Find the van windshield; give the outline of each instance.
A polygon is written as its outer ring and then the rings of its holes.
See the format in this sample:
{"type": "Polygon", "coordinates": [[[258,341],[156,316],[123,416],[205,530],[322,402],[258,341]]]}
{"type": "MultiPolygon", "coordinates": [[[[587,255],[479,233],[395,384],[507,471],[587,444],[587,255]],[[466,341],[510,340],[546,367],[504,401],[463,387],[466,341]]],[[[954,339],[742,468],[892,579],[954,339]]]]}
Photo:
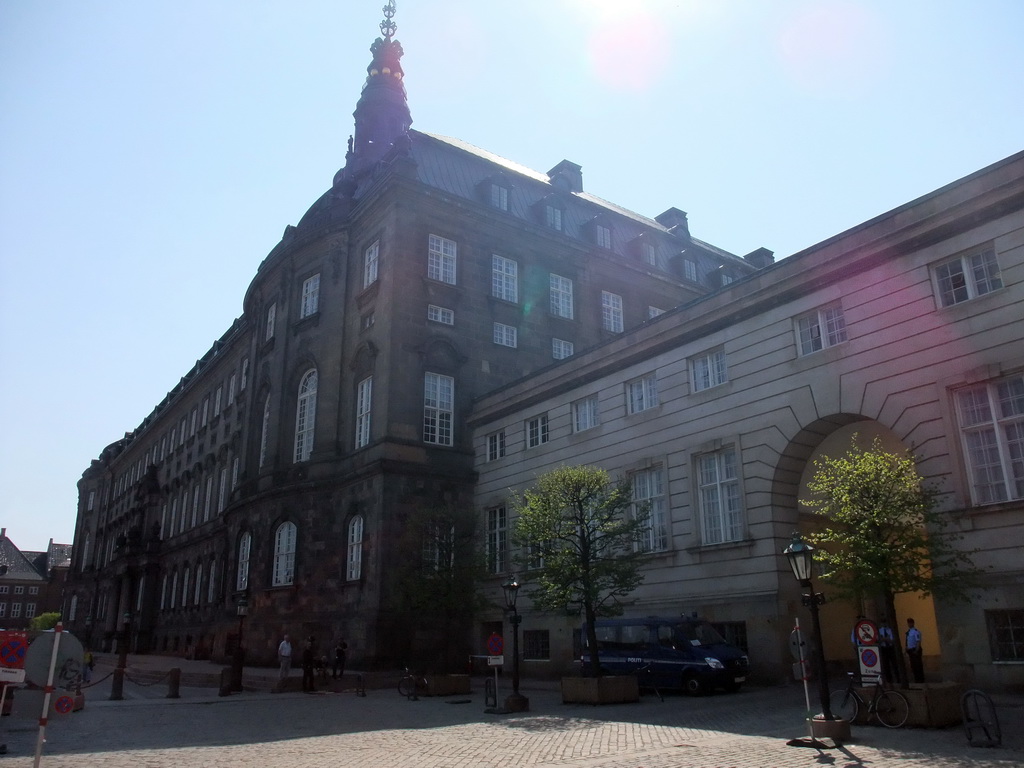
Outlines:
{"type": "Polygon", "coordinates": [[[676,643],[684,645],[693,646],[707,646],[726,643],[725,639],[708,623],[700,622],[687,622],[675,626],[676,643]]]}

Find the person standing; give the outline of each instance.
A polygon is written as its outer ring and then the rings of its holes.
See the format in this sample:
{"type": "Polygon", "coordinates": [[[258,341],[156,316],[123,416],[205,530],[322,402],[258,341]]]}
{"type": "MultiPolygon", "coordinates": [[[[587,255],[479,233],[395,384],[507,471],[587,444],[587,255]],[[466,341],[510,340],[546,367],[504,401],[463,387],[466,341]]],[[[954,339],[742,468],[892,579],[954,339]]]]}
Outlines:
{"type": "Polygon", "coordinates": [[[315,678],[314,674],[315,662],[315,657],[313,645],[313,638],[309,637],[305,642],[302,654],[302,690],[305,692],[315,692],[315,678]]]}
{"type": "Polygon", "coordinates": [[[278,658],[280,666],[280,678],[284,679],[288,677],[290,673],[292,652],[292,647],[289,640],[289,636],[285,634],[278,648],[278,658]]]}
{"type": "Polygon", "coordinates": [[[334,650],[334,660],[332,672],[333,679],[339,679],[343,677],[346,661],[347,643],[343,640],[339,639],[334,650]]]}
{"type": "Polygon", "coordinates": [[[878,643],[882,677],[885,682],[892,683],[896,681],[896,657],[894,643],[894,635],[887,618],[883,617],[878,628],[878,643]]]}
{"type": "Polygon", "coordinates": [[[924,677],[922,651],[922,639],[921,632],[916,628],[914,619],[908,617],[907,622],[908,628],[906,632],[906,648],[913,678],[915,683],[924,683],[924,677]]]}

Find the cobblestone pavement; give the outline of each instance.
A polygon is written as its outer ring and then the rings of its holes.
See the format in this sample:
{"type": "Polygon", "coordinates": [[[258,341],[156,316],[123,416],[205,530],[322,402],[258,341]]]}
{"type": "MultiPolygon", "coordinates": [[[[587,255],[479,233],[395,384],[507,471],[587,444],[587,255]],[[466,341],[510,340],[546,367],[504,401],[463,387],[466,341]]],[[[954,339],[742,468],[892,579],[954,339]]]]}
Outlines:
{"type": "MultiPolygon", "coordinates": [[[[531,712],[509,715],[486,715],[482,684],[469,696],[405,700],[394,689],[370,690],[365,698],[353,694],[245,693],[220,698],[210,689],[182,687],[180,699],[165,699],[166,689],[125,687],[126,701],[110,702],[101,688],[92,690],[83,711],[50,720],[41,765],[51,768],[223,767],[304,768],[338,765],[348,768],[533,768],[590,766],[596,768],[801,768],[815,766],[873,768],[902,766],[1005,768],[1024,765],[1024,699],[1014,696],[998,707],[1005,745],[992,749],[968,747],[962,727],[940,730],[854,727],[854,740],[839,749],[821,750],[786,746],[786,740],[804,735],[804,698],[800,687],[750,688],[737,693],[696,698],[644,696],[639,704],[594,707],[563,704],[553,685],[534,687],[526,680],[523,691],[530,698],[531,712]]],[[[0,759],[0,768],[31,767],[38,733],[35,720],[6,716],[0,726],[0,741],[8,744],[8,754],[0,759]]]]}

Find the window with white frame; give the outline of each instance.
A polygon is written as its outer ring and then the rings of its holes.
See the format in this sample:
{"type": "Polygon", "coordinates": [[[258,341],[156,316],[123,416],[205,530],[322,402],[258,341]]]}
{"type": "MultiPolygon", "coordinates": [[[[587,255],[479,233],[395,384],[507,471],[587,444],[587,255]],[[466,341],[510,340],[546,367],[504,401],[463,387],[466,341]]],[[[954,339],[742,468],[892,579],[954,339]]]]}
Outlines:
{"type": "Polygon", "coordinates": [[[362,549],[364,530],[363,516],[355,515],[349,522],[347,530],[347,537],[346,580],[352,581],[361,579],[362,549]]]}
{"type": "Polygon", "coordinates": [[[994,609],[984,611],[989,637],[992,660],[999,662],[1024,662],[1024,609],[994,609]]]}
{"type": "Polygon", "coordinates": [[[655,407],[659,404],[656,375],[652,373],[626,383],[627,407],[629,414],[638,413],[655,407]]]}
{"type": "Polygon", "coordinates": [[[548,415],[545,413],[526,421],[526,429],[527,447],[532,448],[537,447],[548,442],[549,438],[549,430],[548,415]]]}
{"type": "Polygon", "coordinates": [[[208,522],[211,516],[214,498],[214,477],[212,473],[206,478],[205,499],[203,521],[208,522]]]}
{"type": "Polygon", "coordinates": [[[742,509],[739,478],[737,472],[737,458],[735,449],[731,447],[719,451],[700,455],[697,459],[698,489],[701,520],[702,542],[707,545],[741,540],[743,531],[742,509]]]}
{"type": "Polygon", "coordinates": [[[493,325],[493,342],[496,344],[511,347],[517,347],[517,331],[516,327],[496,322],[493,325]]]}
{"type": "Polygon", "coordinates": [[[562,210],[555,206],[549,204],[545,206],[545,224],[549,227],[558,231],[563,231],[563,221],[562,210]]]}
{"type": "Polygon", "coordinates": [[[198,415],[198,408],[193,408],[191,412],[190,419],[189,434],[190,436],[195,435],[197,429],[198,415]]]}
{"type": "Polygon", "coordinates": [[[698,282],[697,267],[696,262],[690,259],[686,259],[683,261],[684,273],[684,277],[691,282],[698,282]]]}
{"type": "Polygon", "coordinates": [[[572,404],[574,432],[580,432],[600,425],[598,403],[598,398],[596,394],[577,401],[572,404]]]}
{"type": "Polygon", "coordinates": [[[969,300],[1002,288],[1001,272],[994,249],[990,245],[937,264],[934,269],[935,284],[941,306],[946,307],[969,300]]]}
{"type": "Polygon", "coordinates": [[[506,455],[506,437],[504,429],[487,435],[487,461],[493,461],[502,458],[506,455]]]}
{"type": "Polygon", "coordinates": [[[550,277],[550,313],[555,316],[572,319],[574,315],[573,296],[573,282],[568,278],[551,272],[550,277]]]}
{"type": "Polygon", "coordinates": [[[318,374],[316,368],[306,372],[303,376],[299,386],[296,410],[294,453],[294,462],[300,462],[307,461],[310,457],[313,448],[318,381],[318,374]]]}
{"type": "Polygon", "coordinates": [[[247,386],[249,370],[249,358],[242,359],[240,374],[239,387],[239,392],[244,392],[247,386]]]}
{"type": "Polygon", "coordinates": [[[363,280],[362,288],[365,288],[377,281],[378,277],[379,251],[379,241],[375,241],[372,245],[367,248],[364,253],[363,280]]]}
{"type": "Polygon", "coordinates": [[[310,317],[318,312],[319,304],[319,297],[320,277],[319,273],[308,278],[303,282],[300,309],[300,318],[310,317]]]}
{"type": "Polygon", "coordinates": [[[647,552],[667,550],[668,544],[668,535],[666,515],[666,503],[664,493],[663,470],[658,467],[635,472],[632,477],[632,513],[635,518],[646,513],[646,523],[641,539],[638,543],[638,550],[647,552]]]}
{"type": "Polygon", "coordinates": [[[611,249],[612,245],[611,240],[611,228],[602,224],[596,224],[594,230],[595,242],[600,247],[607,249],[611,249]]]}
{"type": "Polygon", "coordinates": [[[552,357],[557,360],[564,359],[572,356],[574,352],[574,346],[572,342],[556,338],[552,338],[552,357]]]}
{"type": "Polygon", "coordinates": [[[12,619],[21,617],[22,609],[22,602],[11,602],[11,617],[12,619]]]}
{"type": "Polygon", "coordinates": [[[210,397],[206,396],[202,402],[200,426],[204,428],[208,425],[210,405],[210,397]]]}
{"type": "Polygon", "coordinates": [[[372,397],[372,386],[373,380],[371,376],[359,382],[357,386],[355,427],[355,448],[359,449],[369,444],[370,436],[372,397]]]}
{"type": "Polygon", "coordinates": [[[423,440],[427,443],[449,446],[453,443],[454,378],[427,371],[424,378],[424,409],[423,440]]]}
{"type": "Polygon", "coordinates": [[[450,325],[454,325],[454,310],[430,304],[428,308],[427,316],[429,321],[450,325]]]}
{"type": "Polygon", "coordinates": [[[220,482],[218,500],[218,513],[222,512],[226,506],[228,494],[228,469],[226,466],[221,468],[219,480],[220,482]]]}
{"type": "Polygon", "coordinates": [[[14,590],[14,595],[23,595],[25,591],[24,585],[15,585],[14,590]]]}
{"type": "Polygon", "coordinates": [[[641,258],[644,263],[654,266],[657,264],[656,251],[655,247],[652,243],[644,242],[640,246],[641,258]]]}
{"type": "Polygon", "coordinates": [[[508,518],[506,506],[499,506],[487,510],[487,527],[486,556],[488,572],[497,574],[504,573],[506,569],[508,541],[508,518]]]}
{"type": "Polygon", "coordinates": [[[265,320],[264,335],[264,341],[268,341],[274,337],[276,328],[276,302],[272,302],[268,307],[265,320]]]}
{"type": "Polygon", "coordinates": [[[1024,498],[1024,374],[955,390],[955,398],[963,448],[967,464],[972,502],[979,505],[1024,498]]]}
{"type": "Polygon", "coordinates": [[[807,355],[827,347],[831,347],[847,341],[847,334],[845,320],[842,308],[840,303],[820,308],[797,318],[797,326],[798,346],[801,356],[807,355]]]}
{"type": "Polygon", "coordinates": [[[725,383],[727,379],[726,359],[724,349],[720,348],[695,358],[691,362],[694,390],[701,391],[725,383]]]}
{"type": "Polygon", "coordinates": [[[197,563],[196,570],[196,575],[194,587],[193,604],[197,606],[201,603],[203,573],[203,567],[202,563],[197,563]]]}
{"type": "Polygon", "coordinates": [[[294,523],[287,521],[280,524],[275,533],[275,537],[272,579],[272,586],[284,586],[292,584],[294,580],[294,569],[296,549],[297,528],[294,523]]]}
{"type": "Polygon", "coordinates": [[[266,463],[267,455],[271,411],[270,400],[270,395],[268,394],[264,403],[261,427],[259,467],[263,467],[266,463]]]}
{"type": "Polygon", "coordinates": [[[607,291],[602,291],[602,327],[606,330],[620,334],[623,330],[623,306],[621,296],[607,291]]]}
{"type": "Polygon", "coordinates": [[[226,405],[230,406],[234,403],[237,383],[237,374],[233,371],[229,378],[227,389],[227,401],[226,405]]]}
{"type": "Polygon", "coordinates": [[[222,409],[223,395],[223,385],[219,385],[215,391],[213,416],[217,418],[220,414],[222,409]]]}
{"type": "Polygon", "coordinates": [[[494,254],[492,258],[492,296],[510,302],[518,302],[518,266],[517,261],[494,254]]]}
{"type": "Polygon", "coordinates": [[[196,527],[199,523],[199,518],[201,494],[201,487],[198,483],[193,487],[192,510],[191,527],[196,527]]]}
{"type": "Polygon", "coordinates": [[[0,602],[0,618],[4,618],[7,613],[7,602],[0,602]]]}
{"type": "Polygon", "coordinates": [[[37,604],[34,602],[30,602],[25,604],[25,618],[30,619],[35,617],[37,604]]]}
{"type": "Polygon", "coordinates": [[[456,243],[452,240],[431,234],[429,238],[428,259],[428,278],[453,285],[456,284],[456,268],[457,256],[456,243]]]}
{"type": "Polygon", "coordinates": [[[508,188],[497,184],[491,184],[489,200],[491,206],[503,211],[507,211],[509,206],[509,192],[508,188]]]}

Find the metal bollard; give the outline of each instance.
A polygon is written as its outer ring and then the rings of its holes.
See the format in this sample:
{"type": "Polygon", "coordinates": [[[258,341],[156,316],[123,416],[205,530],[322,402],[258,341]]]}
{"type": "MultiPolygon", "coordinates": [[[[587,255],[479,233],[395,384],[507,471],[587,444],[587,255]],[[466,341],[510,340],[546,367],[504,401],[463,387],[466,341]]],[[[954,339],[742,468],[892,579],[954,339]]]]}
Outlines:
{"type": "Polygon", "coordinates": [[[366,697],[366,691],[364,678],[362,674],[358,674],[356,682],[356,690],[355,692],[358,697],[366,697]]]}
{"type": "Polygon", "coordinates": [[[180,690],[181,668],[171,668],[169,672],[169,677],[167,698],[175,699],[180,698],[179,688],[180,690]]]}
{"type": "Polygon", "coordinates": [[[222,696],[230,696],[232,689],[232,671],[230,667],[225,667],[221,669],[219,695],[222,696]]]}
{"type": "Polygon", "coordinates": [[[125,669],[119,667],[114,669],[111,681],[111,693],[108,700],[117,701],[123,700],[123,687],[124,683],[125,669]]]}

